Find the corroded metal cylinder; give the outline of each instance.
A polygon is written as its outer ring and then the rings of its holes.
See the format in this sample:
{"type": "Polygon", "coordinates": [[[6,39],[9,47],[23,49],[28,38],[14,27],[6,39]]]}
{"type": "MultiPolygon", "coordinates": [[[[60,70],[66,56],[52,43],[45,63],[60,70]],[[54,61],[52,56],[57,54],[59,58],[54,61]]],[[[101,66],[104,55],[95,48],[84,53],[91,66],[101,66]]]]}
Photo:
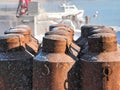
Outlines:
{"type": "Polygon", "coordinates": [[[119,77],[120,71],[119,72],[120,64],[120,52],[118,48],[117,50],[117,42],[115,34],[107,33],[99,33],[91,36],[89,36],[88,41],[89,49],[87,53],[80,58],[79,65],[79,73],[78,73],[80,78],[78,82],[79,82],[78,90],[119,90],[120,88],[120,75],[119,77]]]}
{"type": "Polygon", "coordinates": [[[88,37],[88,44],[89,48],[88,49],[93,52],[106,52],[117,51],[117,42],[116,35],[115,34],[107,33],[97,33],[99,34],[94,34],[88,37]]]}
{"type": "Polygon", "coordinates": [[[55,28],[58,27],[62,27],[60,26],[65,27],[67,26],[63,24],[58,23],[60,24],[54,24],[49,26],[49,31],[51,31],[55,28]]]}
{"type": "Polygon", "coordinates": [[[114,28],[109,27],[106,27],[102,28],[96,29],[90,32],[91,34],[92,36],[92,34],[103,33],[111,33],[116,34],[116,32],[112,29],[114,28]]]}
{"type": "Polygon", "coordinates": [[[70,35],[70,32],[62,30],[54,30],[56,31],[51,31],[46,33],[45,35],[60,35],[68,37],[67,38],[68,47],[70,52],[67,52],[67,54],[73,55],[72,54],[76,57],[78,54],[80,50],[80,47],[73,42],[73,40],[70,35]]]}
{"type": "Polygon", "coordinates": [[[101,29],[105,27],[106,26],[100,25],[85,25],[81,27],[81,34],[82,32],[81,37],[87,37],[91,35],[91,33],[90,32],[97,29],[101,29]]]}
{"type": "Polygon", "coordinates": [[[86,27],[86,25],[82,27],[81,30],[81,36],[76,43],[77,43],[77,45],[81,47],[81,50],[78,56],[80,58],[83,54],[87,52],[88,48],[87,50],[88,46],[88,36],[93,35],[91,34],[104,33],[110,33],[115,34],[115,30],[114,32],[113,28],[105,26],[97,25],[87,25],[86,27]]]}
{"type": "Polygon", "coordinates": [[[31,39],[32,44],[33,44],[38,47],[39,46],[38,41],[32,34],[32,30],[31,27],[30,27],[27,25],[19,25],[14,28],[19,28],[26,29],[29,33],[30,31],[31,39]]]}
{"type": "Polygon", "coordinates": [[[1,51],[6,51],[11,50],[17,47],[21,47],[20,46],[25,48],[25,44],[24,37],[23,35],[15,34],[17,35],[13,34],[9,34],[11,35],[6,35],[0,36],[0,51],[3,52],[1,51]]]}
{"type": "Polygon", "coordinates": [[[25,39],[25,43],[29,43],[31,40],[31,32],[25,29],[21,28],[13,28],[11,29],[10,29],[4,32],[6,34],[20,34],[24,35],[25,39]]]}
{"type": "Polygon", "coordinates": [[[53,35],[47,35],[47,36],[43,38],[43,45],[42,50],[43,52],[54,53],[64,53],[66,51],[66,47],[67,43],[66,44],[67,39],[66,41],[67,38],[63,36],[53,35]],[[61,40],[61,38],[62,38],[62,39],[61,40]],[[51,46],[51,44],[52,44],[52,45],[51,46]]]}
{"type": "Polygon", "coordinates": [[[5,31],[5,34],[20,34],[24,35],[25,39],[26,47],[27,50],[34,55],[36,55],[40,47],[40,46],[37,39],[34,38],[31,34],[31,29],[28,27],[24,25],[23,26],[21,25],[19,26],[17,26],[17,28],[12,29],[5,31]]]}
{"type": "Polygon", "coordinates": [[[31,39],[30,43],[26,44],[29,46],[27,47],[26,45],[26,48],[30,49],[29,47],[31,47],[31,51],[32,53],[32,48],[34,50],[33,54],[36,55],[36,54],[39,50],[41,46],[40,45],[39,41],[34,37],[32,33],[33,31],[30,26],[26,25],[19,25],[15,27],[17,28],[21,28],[26,29],[29,33],[30,31],[31,39]]]}
{"type": "Polygon", "coordinates": [[[85,25],[81,27],[81,36],[74,42],[81,47],[84,46],[85,42],[86,43],[88,36],[92,35],[94,33],[90,33],[93,31],[97,29],[104,28],[104,26],[102,25],[85,25]]]}
{"type": "Polygon", "coordinates": [[[53,30],[55,31],[50,31],[45,33],[45,35],[59,35],[68,37],[72,42],[72,39],[70,35],[70,32],[62,30],[53,30]]]}
{"type": "Polygon", "coordinates": [[[6,34],[8,35],[0,36],[0,90],[32,90],[32,65],[33,55],[29,53],[28,52],[25,48],[24,36],[19,34],[6,34]]]}
{"type": "Polygon", "coordinates": [[[70,69],[74,63],[75,62],[71,57],[66,54],[65,55],[66,45],[67,43],[65,38],[63,36],[57,35],[48,35],[43,38],[43,47],[42,52],[41,52],[34,58],[33,67],[33,90],[67,90],[67,74],[70,69]]]}
{"type": "Polygon", "coordinates": [[[32,35],[32,31],[31,27],[30,27],[27,25],[19,25],[14,28],[21,28],[26,29],[29,33],[30,31],[30,35],[32,35]]]}
{"type": "Polygon", "coordinates": [[[70,37],[73,41],[74,31],[74,30],[68,27],[60,26],[62,27],[56,27],[52,29],[55,30],[64,30],[70,32],[70,37]]]}

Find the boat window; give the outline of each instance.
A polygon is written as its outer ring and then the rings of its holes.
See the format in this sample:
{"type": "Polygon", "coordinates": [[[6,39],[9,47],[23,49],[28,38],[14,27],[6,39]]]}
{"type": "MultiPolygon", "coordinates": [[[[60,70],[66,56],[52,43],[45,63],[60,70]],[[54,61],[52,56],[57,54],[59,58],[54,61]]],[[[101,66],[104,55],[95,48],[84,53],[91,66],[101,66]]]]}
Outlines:
{"type": "Polygon", "coordinates": [[[74,9],[74,7],[65,7],[65,9],[74,9]]]}
{"type": "Polygon", "coordinates": [[[66,9],[69,9],[67,6],[66,9]]]}
{"type": "Polygon", "coordinates": [[[70,7],[70,9],[74,9],[74,7],[70,7]]]}

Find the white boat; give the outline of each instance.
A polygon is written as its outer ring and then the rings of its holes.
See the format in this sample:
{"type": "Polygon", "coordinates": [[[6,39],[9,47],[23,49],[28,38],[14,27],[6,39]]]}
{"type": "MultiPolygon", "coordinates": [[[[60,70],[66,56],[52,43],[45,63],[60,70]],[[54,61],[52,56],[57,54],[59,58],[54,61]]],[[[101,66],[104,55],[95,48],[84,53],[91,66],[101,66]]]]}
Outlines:
{"type": "Polygon", "coordinates": [[[78,17],[81,18],[83,17],[84,12],[85,11],[81,9],[79,10],[75,5],[71,4],[63,3],[64,4],[60,5],[60,8],[64,9],[63,10],[63,12],[48,12],[47,14],[49,18],[61,18],[65,16],[73,15],[78,17]]]}

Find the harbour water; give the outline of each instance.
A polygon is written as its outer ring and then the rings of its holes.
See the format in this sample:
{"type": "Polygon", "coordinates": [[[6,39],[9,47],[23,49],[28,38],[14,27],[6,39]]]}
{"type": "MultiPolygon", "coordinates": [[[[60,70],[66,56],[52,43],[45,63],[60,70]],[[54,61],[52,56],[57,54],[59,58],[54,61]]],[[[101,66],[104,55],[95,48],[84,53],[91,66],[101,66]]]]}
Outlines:
{"type": "Polygon", "coordinates": [[[78,8],[83,8],[85,10],[85,14],[83,14],[91,17],[91,23],[101,24],[105,25],[114,26],[120,26],[120,14],[119,10],[120,12],[120,6],[119,8],[120,4],[120,0],[113,0],[115,1],[111,0],[70,0],[74,3],[75,3],[78,8]],[[98,15],[97,18],[93,18],[93,14],[94,15],[96,11],[98,11],[98,15]]]}

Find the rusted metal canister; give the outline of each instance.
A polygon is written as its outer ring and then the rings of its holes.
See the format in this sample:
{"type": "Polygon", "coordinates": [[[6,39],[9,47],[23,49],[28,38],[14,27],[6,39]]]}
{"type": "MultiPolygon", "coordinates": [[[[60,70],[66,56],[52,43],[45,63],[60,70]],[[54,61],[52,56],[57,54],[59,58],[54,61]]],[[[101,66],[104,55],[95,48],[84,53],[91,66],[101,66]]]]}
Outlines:
{"type": "Polygon", "coordinates": [[[86,44],[87,37],[93,34],[92,32],[91,34],[92,31],[98,29],[106,27],[102,25],[83,25],[81,28],[81,36],[74,42],[81,47],[84,46],[85,42],[86,44]]]}
{"type": "Polygon", "coordinates": [[[79,73],[78,73],[80,77],[79,83],[78,90],[119,90],[120,88],[120,70],[119,72],[120,64],[120,52],[118,48],[117,47],[117,41],[116,36],[115,34],[107,33],[100,33],[89,36],[88,41],[89,49],[87,53],[80,58],[79,65],[79,73]]]}
{"type": "Polygon", "coordinates": [[[55,35],[48,35],[43,38],[43,47],[41,52],[39,52],[39,54],[34,58],[33,65],[33,90],[67,90],[67,74],[70,69],[74,63],[75,62],[71,57],[66,54],[65,54],[67,42],[65,38],[63,36],[55,35]]]}
{"type": "Polygon", "coordinates": [[[107,33],[97,33],[99,34],[94,34],[90,36],[89,36],[88,40],[89,50],[93,52],[104,52],[117,51],[117,42],[116,35],[115,34],[107,33]],[[93,43],[96,42],[96,44],[93,43]],[[101,41],[101,45],[100,43],[101,41]],[[93,44],[95,45],[92,45],[93,44]]]}
{"type": "Polygon", "coordinates": [[[20,34],[24,35],[25,39],[25,43],[29,43],[31,40],[31,32],[26,30],[27,29],[17,28],[14,28],[7,30],[3,33],[6,34],[20,34]]]}
{"type": "Polygon", "coordinates": [[[21,28],[26,29],[29,33],[30,31],[31,38],[32,40],[31,41],[34,45],[38,46],[40,46],[38,44],[38,40],[32,35],[32,31],[34,30],[30,29],[32,28],[27,25],[19,25],[14,28],[21,28]],[[36,44],[37,44],[38,45],[36,45],[36,44]]]}
{"type": "Polygon", "coordinates": [[[8,35],[0,36],[0,90],[32,90],[32,65],[33,55],[28,52],[25,48],[24,36],[19,34],[6,34],[8,35]]]}
{"type": "Polygon", "coordinates": [[[92,34],[103,33],[111,33],[116,34],[116,33],[113,28],[109,27],[105,27],[97,29],[96,29],[90,32],[91,34],[92,36],[92,34]]]}
{"type": "Polygon", "coordinates": [[[74,31],[74,30],[68,27],[60,26],[62,27],[56,27],[52,29],[55,30],[64,30],[70,32],[70,37],[73,41],[74,31]]]}
{"type": "Polygon", "coordinates": [[[32,35],[32,31],[31,27],[30,27],[27,25],[19,25],[14,28],[22,28],[27,30],[30,34],[31,35],[32,35]]]}
{"type": "Polygon", "coordinates": [[[37,54],[39,49],[39,45],[38,41],[34,38],[32,37],[30,28],[27,29],[27,26],[25,30],[25,26],[24,28],[20,27],[22,28],[18,27],[20,28],[16,28],[8,30],[3,33],[8,34],[20,34],[24,35],[25,39],[25,43],[26,47],[27,50],[34,55],[36,55],[37,54]]]}
{"type": "Polygon", "coordinates": [[[88,36],[93,35],[91,34],[104,33],[111,33],[115,34],[115,31],[110,27],[98,25],[86,25],[88,26],[83,26],[81,29],[81,36],[76,43],[77,43],[77,45],[81,47],[81,50],[78,56],[79,59],[83,54],[87,52],[88,48],[87,50],[88,46],[88,36]]]}
{"type": "MultiPolygon", "coordinates": [[[[70,52],[71,53],[76,57],[77,57],[81,49],[80,47],[73,42],[72,42],[69,47],[69,49],[72,51],[70,52]]],[[[70,55],[71,55],[72,54],[70,54],[70,55]]],[[[69,53],[68,53],[68,54],[69,54],[69,53]]]]}
{"type": "Polygon", "coordinates": [[[39,50],[41,46],[41,45],[38,40],[34,37],[32,31],[33,33],[33,31],[30,26],[26,25],[19,25],[15,27],[17,28],[21,28],[26,29],[29,33],[30,31],[31,39],[30,43],[28,43],[28,46],[33,47],[33,49],[35,49],[35,52],[36,54],[39,50]],[[35,46],[36,48],[34,48],[35,46]]]}
{"type": "MultiPolygon", "coordinates": [[[[85,25],[81,27],[81,37],[76,41],[74,42],[79,46],[80,46],[81,49],[80,52],[79,52],[77,57],[79,58],[87,52],[88,52],[88,36],[92,35],[92,33],[90,33],[90,32],[99,28],[103,28],[105,26],[97,25],[85,25]]],[[[72,68],[69,70],[68,75],[68,84],[69,82],[68,86],[69,86],[68,90],[81,90],[79,87],[78,89],[80,82],[79,83],[80,77],[78,71],[79,73],[79,61],[80,60],[76,61],[72,68]]]]}
{"type": "Polygon", "coordinates": [[[60,35],[68,37],[67,38],[67,40],[68,46],[70,50],[69,51],[71,52],[67,52],[67,54],[72,55],[72,54],[76,57],[80,51],[80,47],[73,42],[73,40],[70,35],[70,32],[62,30],[54,30],[56,31],[51,31],[46,33],[45,35],[60,35]]]}
{"type": "Polygon", "coordinates": [[[82,90],[78,87],[80,87],[80,67],[79,60],[77,60],[72,67],[68,72],[68,81],[67,79],[68,85],[68,90],[82,90]]]}
{"type": "Polygon", "coordinates": [[[45,33],[45,35],[59,35],[68,37],[72,42],[72,39],[70,35],[70,32],[62,30],[53,30],[55,31],[50,31],[45,33]]]}
{"type": "MultiPolygon", "coordinates": [[[[53,32],[55,30],[63,30],[69,32],[70,36],[69,34],[70,38],[69,40],[71,40],[70,43],[71,41],[70,45],[71,49],[71,53],[68,53],[71,55],[72,52],[74,56],[75,54],[75,57],[79,55],[78,54],[80,51],[80,47],[76,44],[74,43],[73,38],[74,34],[74,30],[66,26],[67,27],[63,26],[61,26],[53,28],[53,32]]],[[[67,36],[64,34],[63,34],[63,35],[67,36]]],[[[57,34],[59,34],[58,32],[57,34]]],[[[64,33],[65,33],[65,32],[64,31],[64,33]]],[[[69,38],[69,37],[68,36],[68,38],[69,38]]]]}
{"type": "Polygon", "coordinates": [[[25,48],[25,44],[24,37],[23,35],[15,34],[9,34],[11,35],[6,35],[0,36],[0,52],[4,51],[8,51],[14,49],[15,47],[15,50],[17,46],[18,47],[20,48],[20,46],[24,48],[25,48]]]}
{"type": "Polygon", "coordinates": [[[70,36],[70,32],[62,30],[53,30],[55,31],[50,31],[45,33],[45,36],[50,35],[56,35],[65,36],[68,44],[68,48],[70,46],[72,42],[72,38],[70,36]]]}
{"type": "Polygon", "coordinates": [[[65,27],[67,26],[65,25],[60,23],[58,24],[54,24],[49,26],[49,31],[51,31],[55,28],[58,27],[62,27],[60,26],[65,27]]]}

